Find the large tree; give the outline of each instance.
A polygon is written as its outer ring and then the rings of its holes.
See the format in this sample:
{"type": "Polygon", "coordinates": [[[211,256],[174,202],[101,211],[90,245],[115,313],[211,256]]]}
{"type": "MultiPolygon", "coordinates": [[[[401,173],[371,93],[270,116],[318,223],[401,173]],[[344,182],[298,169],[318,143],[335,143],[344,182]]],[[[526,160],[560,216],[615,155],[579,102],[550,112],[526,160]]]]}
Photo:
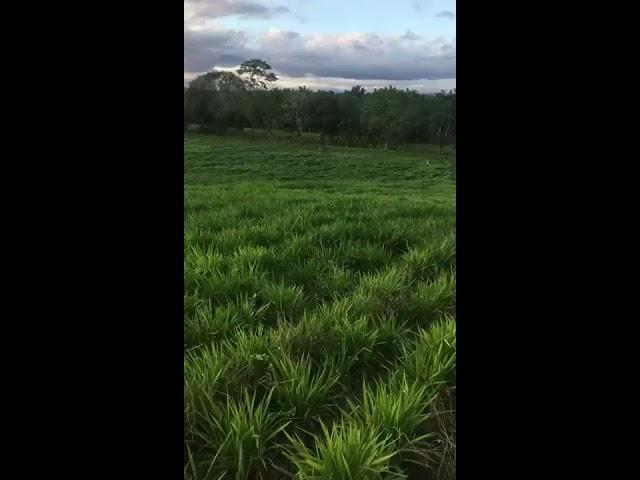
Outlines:
{"type": "Polygon", "coordinates": [[[231,72],[213,70],[199,76],[190,83],[185,95],[185,117],[189,117],[189,123],[195,123],[207,129],[223,133],[230,127],[242,128],[244,121],[244,115],[242,109],[242,97],[245,91],[245,84],[238,76],[231,72]]]}
{"type": "Polygon", "coordinates": [[[440,153],[442,153],[443,147],[448,141],[449,136],[455,132],[456,114],[456,91],[447,92],[443,90],[435,95],[434,99],[432,119],[432,130],[438,139],[440,153]]]}
{"type": "Polygon", "coordinates": [[[236,71],[237,75],[241,78],[248,92],[244,97],[244,112],[252,130],[266,126],[270,132],[274,121],[273,116],[277,113],[273,105],[271,96],[262,94],[264,90],[267,90],[268,84],[273,83],[278,80],[277,76],[272,72],[268,72],[272,67],[265,61],[258,59],[252,59],[243,62],[236,71]]]}
{"type": "Polygon", "coordinates": [[[361,98],[365,95],[366,91],[365,87],[363,87],[359,85],[354,85],[351,89],[349,93],[360,98],[361,98]]]}
{"type": "Polygon", "coordinates": [[[392,143],[397,143],[400,139],[401,132],[408,121],[404,105],[408,94],[391,86],[380,89],[376,89],[372,94],[365,96],[365,100],[362,108],[362,123],[366,129],[367,135],[371,141],[384,144],[384,148],[387,150],[392,143]]]}
{"type": "Polygon", "coordinates": [[[353,143],[359,143],[361,131],[361,121],[362,97],[345,91],[345,94],[340,95],[338,101],[338,135],[347,147],[353,143]]]}
{"type": "Polygon", "coordinates": [[[248,89],[254,90],[261,89],[267,89],[268,84],[275,82],[279,78],[272,72],[268,72],[272,68],[268,63],[263,60],[257,59],[251,59],[242,63],[236,72],[243,80],[248,89]]]}
{"type": "Polygon", "coordinates": [[[232,72],[214,70],[199,76],[190,82],[189,89],[195,90],[216,91],[240,91],[245,89],[244,81],[232,72]]]}
{"type": "Polygon", "coordinates": [[[283,107],[287,118],[299,136],[302,134],[305,117],[308,112],[307,106],[311,95],[311,92],[305,87],[300,87],[296,90],[288,90],[284,102],[283,107]]]}
{"type": "Polygon", "coordinates": [[[309,130],[321,133],[321,139],[323,143],[326,135],[331,142],[338,132],[339,120],[339,112],[337,95],[332,92],[319,92],[310,96],[306,109],[307,115],[305,115],[306,119],[305,125],[309,130]]]}

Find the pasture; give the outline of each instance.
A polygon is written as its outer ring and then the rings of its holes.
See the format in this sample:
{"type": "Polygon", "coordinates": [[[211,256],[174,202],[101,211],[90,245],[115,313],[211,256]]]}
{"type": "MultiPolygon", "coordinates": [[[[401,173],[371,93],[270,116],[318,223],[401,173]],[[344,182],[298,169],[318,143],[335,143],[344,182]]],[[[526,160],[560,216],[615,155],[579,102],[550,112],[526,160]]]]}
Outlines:
{"type": "Polygon", "coordinates": [[[185,134],[184,367],[185,479],[319,479],[346,480],[455,478],[455,381],[456,351],[455,302],[456,281],[455,218],[455,155],[424,153],[276,143],[248,139],[185,134]]]}

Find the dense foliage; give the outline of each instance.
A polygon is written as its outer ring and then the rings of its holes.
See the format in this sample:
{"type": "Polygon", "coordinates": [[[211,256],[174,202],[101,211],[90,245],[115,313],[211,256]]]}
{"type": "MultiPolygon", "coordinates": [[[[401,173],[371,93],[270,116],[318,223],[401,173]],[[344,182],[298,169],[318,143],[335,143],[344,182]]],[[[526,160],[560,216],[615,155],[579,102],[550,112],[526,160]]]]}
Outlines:
{"type": "Polygon", "coordinates": [[[272,131],[281,130],[301,135],[305,132],[319,133],[324,143],[335,143],[348,146],[390,146],[409,143],[455,144],[456,124],[456,90],[430,95],[423,95],[414,91],[397,89],[391,86],[369,92],[360,86],[354,86],[351,90],[340,93],[321,91],[313,92],[303,87],[296,89],[267,88],[276,83],[277,77],[270,71],[271,67],[263,61],[254,59],[243,63],[236,73],[224,71],[211,71],[193,80],[184,91],[184,112],[185,130],[192,125],[200,130],[223,134],[246,129],[272,131]]]}

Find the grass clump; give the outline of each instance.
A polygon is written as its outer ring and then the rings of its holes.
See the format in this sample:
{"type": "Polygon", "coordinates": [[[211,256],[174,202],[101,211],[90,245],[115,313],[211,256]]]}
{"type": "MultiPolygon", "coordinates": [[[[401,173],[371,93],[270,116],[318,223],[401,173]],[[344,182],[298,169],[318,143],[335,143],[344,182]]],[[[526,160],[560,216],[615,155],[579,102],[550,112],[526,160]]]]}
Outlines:
{"type": "Polygon", "coordinates": [[[288,318],[296,318],[302,314],[305,304],[305,295],[302,287],[295,285],[289,285],[281,283],[266,282],[261,288],[260,295],[261,301],[266,305],[266,313],[271,319],[288,318]]]}
{"type": "Polygon", "coordinates": [[[372,426],[393,440],[398,452],[399,461],[429,465],[432,453],[428,440],[434,437],[434,432],[430,429],[427,422],[431,416],[430,406],[434,401],[436,397],[429,385],[408,381],[406,376],[402,375],[387,382],[380,381],[363,385],[361,398],[358,402],[350,401],[350,417],[364,426],[372,426]]]}
{"type": "Polygon", "coordinates": [[[260,401],[256,401],[256,395],[244,390],[239,401],[229,398],[222,404],[210,400],[204,402],[201,412],[201,427],[198,434],[203,443],[199,461],[195,467],[196,471],[204,471],[205,478],[233,478],[239,480],[268,479],[274,464],[272,459],[277,456],[277,437],[289,423],[269,408],[271,399],[270,393],[260,401]]]}
{"type": "Polygon", "coordinates": [[[444,321],[436,323],[426,330],[420,329],[414,342],[403,347],[403,354],[401,360],[401,368],[411,380],[429,385],[438,386],[447,382],[453,382],[455,378],[456,350],[455,351],[456,339],[455,335],[456,327],[455,322],[452,317],[447,317],[444,321]]]}
{"type": "Polygon", "coordinates": [[[432,281],[420,283],[416,285],[414,292],[409,300],[412,318],[420,325],[426,326],[431,322],[439,318],[444,314],[451,313],[455,303],[455,273],[444,273],[432,281]]]}
{"type": "Polygon", "coordinates": [[[311,361],[308,357],[293,359],[287,356],[272,355],[272,379],[274,397],[280,409],[287,412],[289,416],[300,421],[305,425],[316,419],[321,419],[327,413],[331,413],[334,407],[334,394],[340,378],[339,372],[335,365],[329,361],[323,363],[320,368],[314,368],[311,361]]]}
{"type": "Polygon", "coordinates": [[[291,445],[288,457],[295,468],[295,478],[302,480],[361,480],[384,479],[388,480],[404,478],[401,472],[391,464],[398,451],[390,435],[385,435],[374,429],[355,422],[345,422],[334,425],[330,428],[322,423],[321,432],[315,439],[314,446],[310,447],[298,437],[287,436],[291,445]]]}

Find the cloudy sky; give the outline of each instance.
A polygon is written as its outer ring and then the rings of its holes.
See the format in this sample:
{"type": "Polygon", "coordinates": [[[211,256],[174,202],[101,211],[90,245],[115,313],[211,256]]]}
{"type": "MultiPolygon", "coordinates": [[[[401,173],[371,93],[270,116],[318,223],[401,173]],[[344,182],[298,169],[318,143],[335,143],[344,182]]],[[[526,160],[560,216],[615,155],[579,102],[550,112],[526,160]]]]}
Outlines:
{"type": "Polygon", "coordinates": [[[456,87],[456,39],[455,0],[184,0],[184,70],[185,84],[199,74],[214,69],[234,68],[245,59],[260,58],[269,62],[280,78],[278,85],[283,88],[305,85],[312,89],[345,90],[356,84],[364,85],[370,89],[392,84],[400,88],[411,88],[425,93],[456,87]]]}

